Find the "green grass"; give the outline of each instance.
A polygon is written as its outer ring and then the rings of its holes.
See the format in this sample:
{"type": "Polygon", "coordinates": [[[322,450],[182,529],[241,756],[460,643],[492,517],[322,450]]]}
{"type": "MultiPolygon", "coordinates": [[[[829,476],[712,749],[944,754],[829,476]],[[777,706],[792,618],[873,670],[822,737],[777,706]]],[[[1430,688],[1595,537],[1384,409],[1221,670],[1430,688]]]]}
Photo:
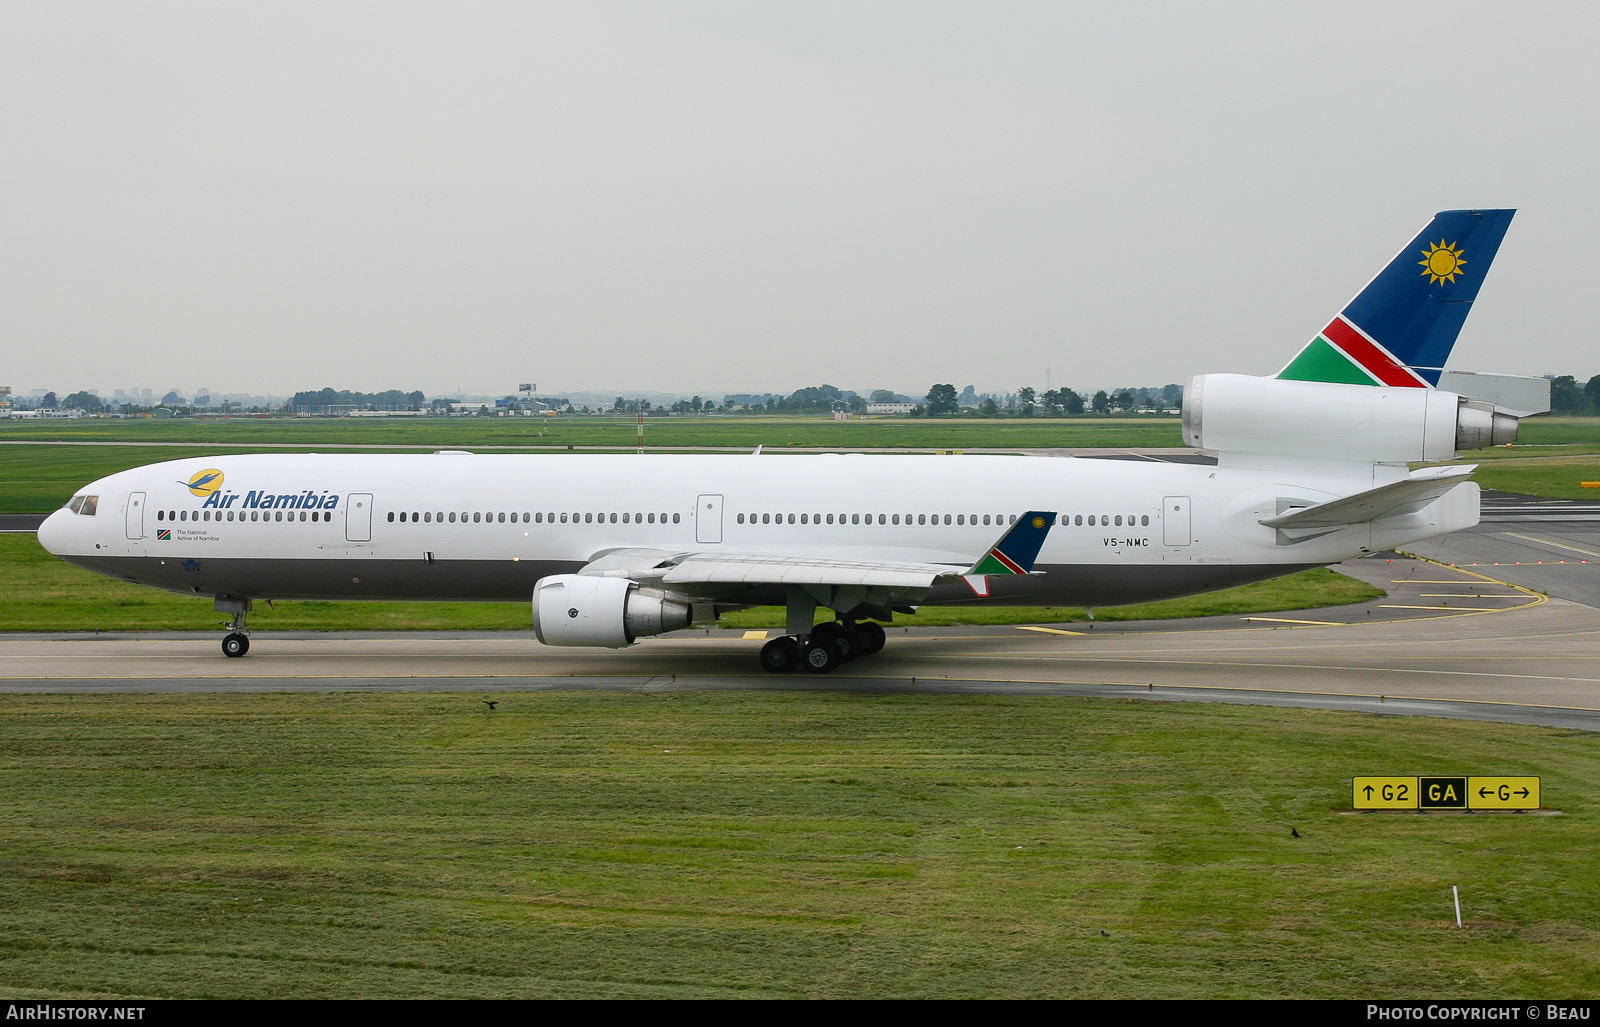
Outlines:
{"type": "MultiPolygon", "coordinates": [[[[499,418],[431,418],[413,421],[284,418],[264,420],[85,421],[33,423],[0,421],[0,512],[33,513],[55,510],[85,484],[108,474],[159,461],[246,453],[263,446],[305,448],[274,451],[338,452],[350,446],[405,446],[423,452],[439,448],[607,446],[630,451],[635,445],[636,423],[624,419],[570,418],[551,424],[499,418]],[[114,445],[10,445],[6,442],[118,443],[114,445]],[[185,448],[127,445],[127,443],[185,443],[185,448]]],[[[823,418],[675,418],[651,420],[646,428],[648,445],[750,449],[760,444],[777,451],[787,447],[880,447],[917,449],[1181,446],[1178,424],[1172,417],[995,420],[893,419],[838,422],[823,418]]]]}
{"type": "MultiPolygon", "coordinates": [[[[635,446],[637,426],[634,417],[573,416],[547,420],[515,418],[431,418],[405,419],[299,418],[244,419],[90,420],[51,422],[0,422],[0,440],[218,443],[249,446],[270,443],[301,445],[385,444],[415,446],[607,446],[629,449],[635,446]]],[[[646,419],[646,443],[653,446],[770,447],[799,446],[959,448],[964,445],[987,447],[1056,447],[1182,446],[1179,420],[1170,414],[1125,417],[1040,418],[868,418],[837,422],[828,417],[674,417],[646,419]]]]}
{"type": "Polygon", "coordinates": [[[1015,697],[780,693],[596,694],[505,692],[492,714],[476,693],[6,696],[0,720],[0,993],[14,997],[1088,997],[1579,998],[1600,994],[1600,776],[1595,735],[1507,725],[1230,706],[1015,697]],[[1564,816],[1344,815],[1353,774],[1540,774],[1546,801],[1564,816]],[[1460,885],[1466,930],[1454,928],[1450,886],[1460,885]]]}
{"type": "MultiPolygon", "coordinates": [[[[45,552],[31,533],[0,534],[0,631],[213,630],[226,618],[211,609],[211,599],[169,593],[108,578],[68,565],[45,552]]],[[[258,604],[248,620],[252,630],[532,630],[529,606],[517,603],[300,602],[258,604]]],[[[1319,568],[1273,581],[1165,603],[1096,610],[1099,619],[1156,619],[1297,609],[1365,601],[1383,593],[1349,577],[1319,568]]],[[[1082,619],[1084,611],[1064,608],[1002,607],[931,608],[913,617],[896,617],[896,625],[1034,623],[1082,619]]],[[[782,627],[779,608],[759,608],[722,617],[724,627],[782,627]]]]}

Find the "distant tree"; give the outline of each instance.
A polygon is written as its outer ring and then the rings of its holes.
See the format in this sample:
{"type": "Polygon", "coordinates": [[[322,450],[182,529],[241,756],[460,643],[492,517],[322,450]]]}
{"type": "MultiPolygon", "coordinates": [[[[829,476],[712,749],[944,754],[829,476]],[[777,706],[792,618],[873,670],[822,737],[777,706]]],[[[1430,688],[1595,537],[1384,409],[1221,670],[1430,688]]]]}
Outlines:
{"type": "Polygon", "coordinates": [[[936,416],[957,413],[959,409],[958,395],[953,384],[935,384],[930,390],[926,398],[927,404],[926,411],[929,416],[936,416]]]}
{"type": "Polygon", "coordinates": [[[104,407],[99,397],[84,390],[70,395],[59,405],[68,409],[78,409],[87,412],[100,412],[104,407]]]}
{"type": "Polygon", "coordinates": [[[1062,413],[1061,390],[1052,389],[1040,394],[1039,398],[1047,416],[1054,417],[1059,417],[1062,413]]]}
{"type": "Polygon", "coordinates": [[[916,404],[911,411],[911,416],[916,417],[921,417],[926,415],[928,411],[925,406],[921,404],[916,404]]]}
{"type": "Polygon", "coordinates": [[[1019,388],[1017,395],[1020,405],[1021,416],[1029,417],[1033,415],[1035,407],[1035,390],[1027,385],[1019,388]]]}
{"type": "Polygon", "coordinates": [[[867,401],[862,397],[852,393],[848,398],[850,412],[857,414],[865,414],[867,405],[867,401]]]}
{"type": "Polygon", "coordinates": [[[163,396],[161,401],[161,405],[169,407],[176,407],[185,405],[186,402],[184,398],[173,389],[163,396]]]}
{"type": "Polygon", "coordinates": [[[1161,394],[1163,405],[1168,408],[1176,408],[1181,406],[1183,388],[1176,384],[1169,384],[1163,387],[1161,394]]]}
{"type": "Polygon", "coordinates": [[[975,389],[974,385],[968,385],[962,391],[959,397],[959,405],[963,407],[973,407],[978,405],[976,398],[975,389]]]}
{"type": "Polygon", "coordinates": [[[1551,412],[1555,414],[1572,414],[1581,413],[1584,409],[1588,398],[1585,394],[1585,390],[1578,386],[1573,375],[1564,375],[1551,379],[1551,412]]]}
{"type": "Polygon", "coordinates": [[[990,418],[997,417],[999,413],[998,405],[992,396],[986,396],[982,402],[979,409],[982,416],[990,418]]]}
{"type": "Polygon", "coordinates": [[[1600,413],[1600,375],[1592,376],[1584,387],[1584,392],[1588,396],[1591,406],[1596,413],[1600,413]]]}
{"type": "Polygon", "coordinates": [[[870,402],[875,403],[879,403],[894,402],[897,394],[891,390],[879,389],[872,392],[870,398],[870,402]]]}
{"type": "Polygon", "coordinates": [[[1091,402],[1091,408],[1096,413],[1103,414],[1108,412],[1110,408],[1110,398],[1104,390],[1099,390],[1093,396],[1091,402]]]}

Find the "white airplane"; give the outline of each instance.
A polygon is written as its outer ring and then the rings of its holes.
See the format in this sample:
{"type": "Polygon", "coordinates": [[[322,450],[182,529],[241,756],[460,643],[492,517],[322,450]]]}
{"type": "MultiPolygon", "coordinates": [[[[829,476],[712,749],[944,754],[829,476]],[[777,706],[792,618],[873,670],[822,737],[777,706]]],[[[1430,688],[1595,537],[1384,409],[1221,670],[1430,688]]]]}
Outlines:
{"type": "Polygon", "coordinates": [[[1213,373],[1189,381],[1183,417],[1185,441],[1217,453],[1217,465],[991,456],[791,456],[479,455],[451,450],[429,455],[245,455],[169,461],[106,476],[83,489],[38,530],[43,547],[68,562],[115,578],[211,599],[233,618],[221,648],[231,658],[249,651],[246,614],[258,599],[530,601],[536,637],[546,645],[618,647],[749,605],[785,605],[788,631],[760,651],[765,669],[825,671],[884,646],[883,623],[920,605],[975,604],[1109,606],[1195,594],[1340,561],[1477,524],[1479,492],[1468,465],[1407,469],[1515,438],[1518,417],[1548,410],[1548,382],[1443,371],[1443,365],[1514,211],[1441,212],[1286,368],[1272,378],[1213,373]],[[832,610],[838,619],[813,626],[817,607],[832,610]]]}

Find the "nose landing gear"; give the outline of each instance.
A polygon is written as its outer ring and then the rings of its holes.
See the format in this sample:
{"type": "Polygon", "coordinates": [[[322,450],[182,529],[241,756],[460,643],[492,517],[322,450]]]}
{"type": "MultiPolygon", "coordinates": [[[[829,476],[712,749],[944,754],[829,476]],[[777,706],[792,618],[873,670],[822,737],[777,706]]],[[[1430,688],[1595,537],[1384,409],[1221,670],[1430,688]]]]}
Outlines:
{"type": "Polygon", "coordinates": [[[250,641],[245,623],[250,604],[248,599],[243,600],[219,597],[214,601],[214,610],[233,614],[231,620],[223,623],[230,629],[221,644],[222,652],[226,657],[233,658],[243,657],[249,651],[250,641]]]}

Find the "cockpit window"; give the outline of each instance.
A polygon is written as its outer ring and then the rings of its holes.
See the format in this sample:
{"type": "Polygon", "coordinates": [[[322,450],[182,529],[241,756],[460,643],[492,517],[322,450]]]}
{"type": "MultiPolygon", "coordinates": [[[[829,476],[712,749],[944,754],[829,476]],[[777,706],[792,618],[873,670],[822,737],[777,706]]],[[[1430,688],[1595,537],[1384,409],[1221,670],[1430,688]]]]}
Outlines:
{"type": "Polygon", "coordinates": [[[97,513],[98,496],[76,496],[68,503],[68,508],[77,515],[93,516],[97,513]]]}

